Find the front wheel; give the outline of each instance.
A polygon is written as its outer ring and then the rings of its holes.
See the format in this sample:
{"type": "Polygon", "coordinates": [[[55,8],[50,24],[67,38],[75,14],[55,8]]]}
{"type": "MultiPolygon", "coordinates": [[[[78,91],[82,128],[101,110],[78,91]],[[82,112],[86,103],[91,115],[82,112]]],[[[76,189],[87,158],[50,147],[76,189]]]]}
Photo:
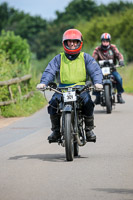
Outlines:
{"type": "Polygon", "coordinates": [[[111,100],[110,89],[109,85],[105,85],[105,99],[106,111],[107,113],[111,113],[112,109],[112,104],[111,100]]]}
{"type": "Polygon", "coordinates": [[[71,113],[65,113],[64,118],[64,124],[65,122],[64,131],[65,143],[66,159],[68,161],[73,161],[74,153],[74,149],[73,134],[73,128],[71,120],[71,113]]]}

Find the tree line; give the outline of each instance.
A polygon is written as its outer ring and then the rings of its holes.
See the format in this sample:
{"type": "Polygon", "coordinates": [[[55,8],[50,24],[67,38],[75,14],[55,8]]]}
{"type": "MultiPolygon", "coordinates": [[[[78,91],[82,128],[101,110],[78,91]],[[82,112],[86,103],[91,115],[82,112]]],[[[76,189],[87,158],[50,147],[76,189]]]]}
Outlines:
{"type": "Polygon", "coordinates": [[[52,53],[60,53],[61,48],[62,44],[62,35],[66,29],[71,28],[77,28],[83,33],[84,43],[84,49],[87,51],[91,51],[90,49],[95,47],[100,41],[100,35],[104,32],[109,32],[112,36],[112,41],[117,43],[123,50],[127,55],[127,60],[132,61],[133,47],[133,27],[132,23],[133,19],[133,3],[120,1],[118,2],[112,2],[107,5],[102,4],[98,5],[94,0],[72,0],[68,5],[63,12],[56,11],[56,17],[53,21],[48,21],[44,19],[39,16],[31,16],[31,15],[10,7],[5,3],[0,4],[0,31],[2,35],[2,30],[9,31],[13,31],[17,35],[21,36],[22,38],[27,40],[29,45],[32,52],[34,52],[38,59],[45,58],[52,53]]]}

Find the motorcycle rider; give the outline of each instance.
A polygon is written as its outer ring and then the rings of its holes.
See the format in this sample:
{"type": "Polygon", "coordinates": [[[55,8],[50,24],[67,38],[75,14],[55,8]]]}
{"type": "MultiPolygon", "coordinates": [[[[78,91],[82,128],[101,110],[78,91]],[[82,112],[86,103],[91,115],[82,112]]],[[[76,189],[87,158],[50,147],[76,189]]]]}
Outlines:
{"type": "MultiPolygon", "coordinates": [[[[112,59],[114,64],[115,66],[118,59],[119,62],[119,65],[122,66],[124,66],[124,60],[123,56],[118,50],[116,46],[110,43],[111,41],[111,35],[108,33],[103,33],[101,36],[101,45],[95,48],[95,49],[92,56],[94,59],[98,61],[103,60],[107,60],[112,59]]],[[[118,73],[115,68],[114,71],[112,73],[116,81],[117,95],[117,99],[118,103],[125,103],[125,102],[122,97],[122,95],[121,95],[124,91],[122,83],[122,79],[119,73],[118,73]]],[[[95,92],[94,95],[96,95],[96,98],[94,102],[95,104],[99,104],[100,102],[100,94],[99,92],[95,92]]]]}
{"type": "MultiPolygon", "coordinates": [[[[43,88],[49,84],[49,83],[54,81],[57,73],[59,76],[59,86],[73,86],[78,85],[82,86],[86,84],[85,83],[87,75],[89,75],[92,81],[97,89],[101,89],[103,87],[102,84],[102,77],[103,79],[102,73],[100,67],[97,63],[89,54],[82,52],[81,51],[83,43],[83,40],[82,35],[80,31],[76,29],[69,29],[64,32],[62,41],[64,50],[64,52],[57,55],[50,61],[42,75],[42,77],[40,82],[37,86],[38,89],[43,88]]],[[[80,95],[83,101],[83,106],[82,110],[85,117],[85,128],[87,140],[95,140],[96,136],[92,130],[94,127],[94,115],[93,117],[94,104],[89,93],[90,92],[84,92],[80,95]]],[[[60,100],[61,96],[61,94],[54,93],[53,97],[52,98],[49,103],[48,110],[49,115],[50,113],[51,124],[52,122],[52,133],[48,138],[49,141],[57,141],[60,137],[60,115],[57,114],[57,99],[60,100]]]]}

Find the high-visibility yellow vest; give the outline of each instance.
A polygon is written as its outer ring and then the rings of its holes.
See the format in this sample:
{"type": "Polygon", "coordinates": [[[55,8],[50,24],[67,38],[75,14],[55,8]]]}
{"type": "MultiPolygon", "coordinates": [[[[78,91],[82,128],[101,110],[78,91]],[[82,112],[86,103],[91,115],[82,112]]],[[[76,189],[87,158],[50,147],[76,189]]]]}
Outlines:
{"type": "Polygon", "coordinates": [[[61,61],[60,72],[60,76],[61,84],[72,84],[81,85],[85,85],[86,77],[86,71],[84,57],[84,52],[81,52],[78,57],[74,60],[69,60],[65,55],[65,53],[60,53],[61,55],[61,61]]]}

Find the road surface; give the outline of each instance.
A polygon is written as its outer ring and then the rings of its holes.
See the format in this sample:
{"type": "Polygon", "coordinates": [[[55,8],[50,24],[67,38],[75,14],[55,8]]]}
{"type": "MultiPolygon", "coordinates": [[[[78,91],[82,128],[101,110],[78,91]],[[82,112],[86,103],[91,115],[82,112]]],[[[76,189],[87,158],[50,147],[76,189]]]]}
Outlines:
{"type": "Polygon", "coordinates": [[[133,96],[128,95],[123,95],[126,102],[124,105],[117,104],[111,115],[106,113],[101,106],[95,106],[95,123],[96,125],[95,132],[97,136],[97,143],[89,143],[85,146],[80,148],[80,156],[72,162],[67,162],[65,159],[65,149],[57,144],[50,144],[47,142],[47,138],[50,133],[50,123],[46,107],[33,115],[29,117],[23,118],[5,127],[0,129],[0,200],[133,200],[133,96]]]}

